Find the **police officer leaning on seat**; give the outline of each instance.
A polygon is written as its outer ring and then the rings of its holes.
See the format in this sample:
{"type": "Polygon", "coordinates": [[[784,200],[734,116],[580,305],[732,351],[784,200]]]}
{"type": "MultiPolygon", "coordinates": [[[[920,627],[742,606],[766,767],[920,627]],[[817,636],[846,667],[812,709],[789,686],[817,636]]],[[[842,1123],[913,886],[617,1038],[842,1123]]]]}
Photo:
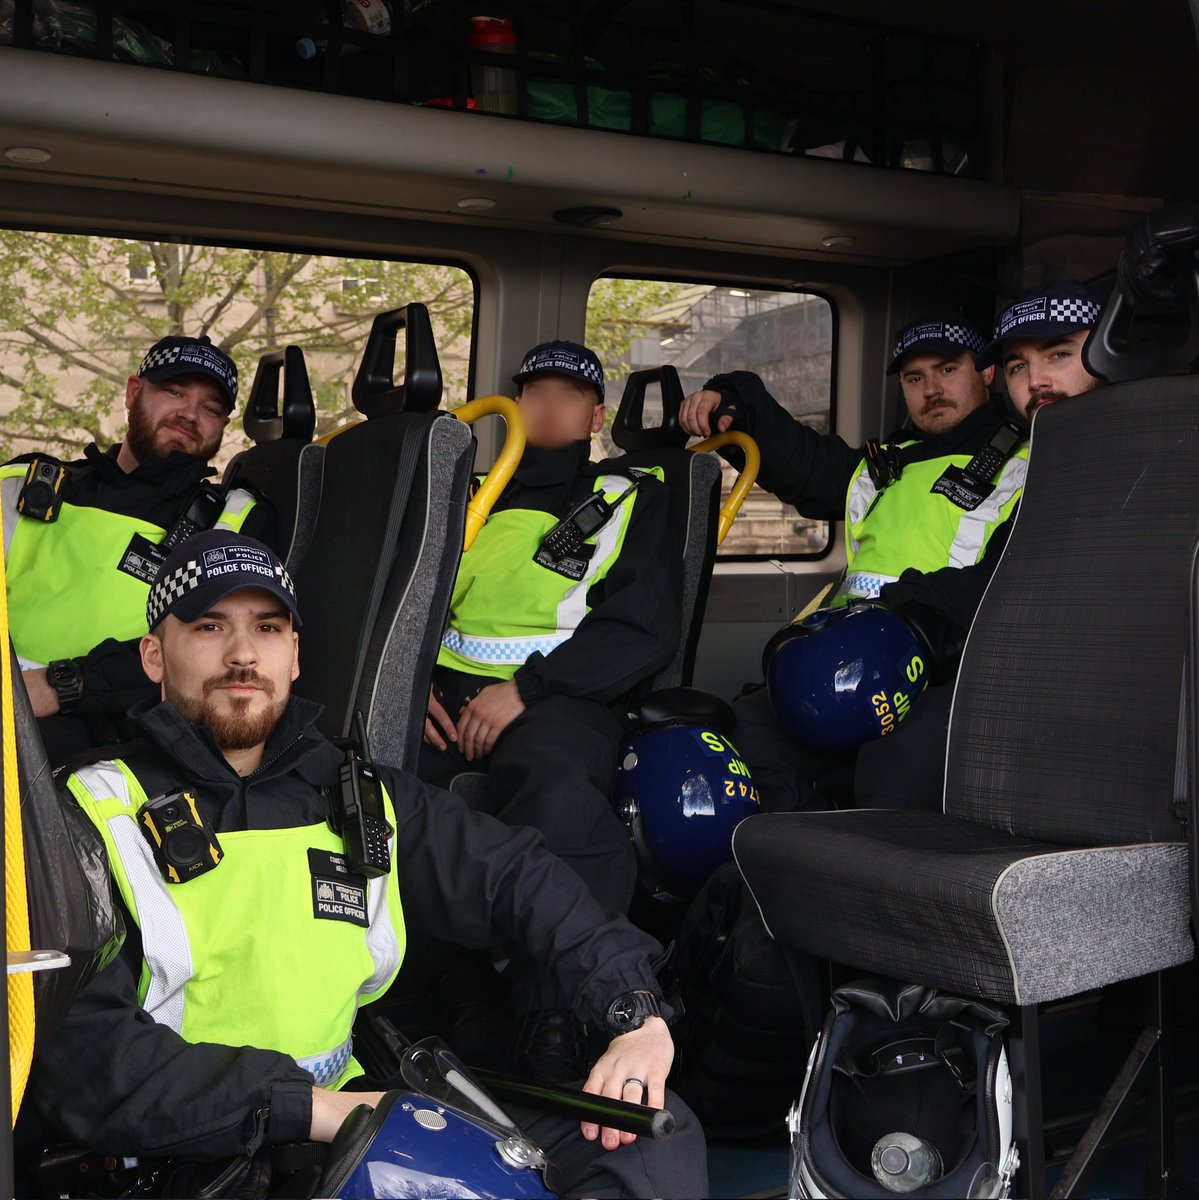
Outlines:
{"type": "MultiPolygon", "coordinates": [[[[960,570],[996,557],[1026,473],[1022,435],[1002,400],[988,398],[995,368],[976,369],[975,357],[986,343],[980,331],[958,313],[933,313],[900,329],[887,373],[898,375],[911,426],[878,443],[855,448],[834,435],[821,435],[795,419],[771,397],[756,374],[741,371],[717,376],[684,401],[680,423],[695,436],[737,427],[754,437],[763,453],[758,482],[808,518],[846,521],[847,570],[836,596],[880,597],[920,623],[937,642],[953,644],[968,628],[981,594],[975,577],[960,570]],[[981,486],[972,488],[966,466],[995,443],[1000,464],[981,486]]],[[[737,745],[753,773],[767,809],[829,808],[834,799],[843,799],[852,762],[797,743],[774,717],[764,688],[738,701],[737,745]]],[[[944,769],[944,724],[908,719],[888,741],[906,740],[913,759],[923,765],[923,777],[854,778],[853,792],[889,789],[895,803],[926,794],[931,779],[944,769]]],[[[931,704],[927,694],[912,711],[931,704]]]]}
{"type": "MultiPolygon", "coordinates": [[[[395,769],[364,765],[335,748],[316,730],[317,705],[289,694],[299,670],[299,617],[291,579],[268,548],[241,535],[210,530],[171,553],[150,593],[141,657],[163,698],[135,712],[144,739],[115,759],[80,768],[66,787],[103,836],[129,933],[120,955],[85,985],[63,1024],[36,1056],[27,1097],[52,1129],[101,1153],[204,1161],[308,1139],[327,1143],[354,1105],[378,1101],[379,1081],[367,1081],[352,1055],[351,1028],[358,1006],[382,995],[404,955],[405,929],[425,929],[478,948],[508,938],[551,967],[579,1017],[608,1028],[612,1040],[585,1083],[587,1091],[662,1107],[673,1048],[650,963],[661,948],[621,917],[605,913],[533,830],[511,828],[395,769]],[[343,809],[338,775],[345,764],[372,782],[380,811],[364,830],[343,809]],[[189,850],[177,856],[167,834],[183,812],[189,850]]],[[[566,1177],[567,1194],[704,1196],[707,1183],[702,1130],[683,1104],[670,1097],[679,1128],[668,1142],[635,1143],[629,1135],[556,1117],[513,1111],[566,1177]]]]}
{"type": "MultiPolygon", "coordinates": [[[[680,626],[681,556],[671,542],[669,494],[663,482],[647,473],[618,473],[590,461],[591,436],[604,425],[604,374],[597,355],[582,345],[558,340],[530,349],[514,379],[528,440],[524,457],[471,549],[463,555],[435,673],[419,769],[422,778],[444,785],[461,770],[488,770],[491,811],[509,824],[532,826],[587,885],[604,910],[623,913],[631,900],[636,867],[629,839],[610,805],[621,726],[610,705],[668,663],[676,650],[680,626]],[[562,536],[577,533],[572,547],[562,536]]],[[[515,964],[516,1005],[526,1019],[517,1063],[546,1079],[576,1073],[581,1051],[562,1005],[515,964]],[[551,1042],[562,1064],[548,1065],[536,1045],[551,1042]]]]}
{"type": "Polygon", "coordinates": [[[198,528],[240,529],[271,542],[276,538],[274,512],[243,488],[226,491],[205,481],[216,471],[207,464],[218,449],[236,402],[238,379],[235,362],[206,338],[169,337],[159,340],[126,383],[127,434],[106,452],[89,444],[82,460],[64,464],[44,454],[23,455],[0,469],[0,485],[12,640],[52,764],[85,746],[112,739],[112,723],[134,703],[156,693],[143,673],[137,651],[148,589],[165,555],[159,543],[171,543],[198,528]]]}

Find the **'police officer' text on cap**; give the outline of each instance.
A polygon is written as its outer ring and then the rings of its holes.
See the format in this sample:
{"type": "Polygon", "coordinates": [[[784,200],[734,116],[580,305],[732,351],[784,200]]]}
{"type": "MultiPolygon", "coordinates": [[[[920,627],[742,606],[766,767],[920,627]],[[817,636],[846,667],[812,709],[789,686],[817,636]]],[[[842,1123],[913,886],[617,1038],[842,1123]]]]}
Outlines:
{"type": "Polygon", "coordinates": [[[208,612],[224,597],[235,591],[250,588],[263,590],[277,597],[291,615],[297,628],[301,625],[293,581],[281,562],[269,548],[252,538],[225,530],[208,530],[195,535],[181,544],[167,557],[150,591],[147,602],[147,623],[151,631],[169,614],[185,622],[195,621],[208,612]]]}
{"type": "Polygon", "coordinates": [[[986,343],[985,337],[978,327],[958,313],[936,313],[924,315],[899,331],[887,373],[896,374],[905,359],[916,352],[957,357],[967,351],[978,354],[986,343]]]}
{"type": "Polygon", "coordinates": [[[1002,311],[996,323],[993,339],[978,358],[979,369],[1000,362],[1004,340],[1011,338],[1049,339],[1093,327],[1099,319],[1105,299],[1098,291],[1074,281],[1057,281],[1028,289],[1020,294],[1015,301],[1002,311]]]}
{"type": "Polygon", "coordinates": [[[541,374],[556,374],[576,379],[595,388],[602,403],[605,395],[603,368],[597,355],[590,349],[580,344],[562,340],[557,340],[538,345],[526,353],[519,371],[513,377],[513,382],[520,386],[531,377],[541,374]]]}
{"type": "Polygon", "coordinates": [[[231,411],[235,408],[238,389],[238,372],[233,360],[213,344],[207,336],[199,338],[168,336],[155,343],[142,360],[138,375],[152,382],[159,382],[185,375],[195,374],[211,378],[217,385],[231,411]]]}

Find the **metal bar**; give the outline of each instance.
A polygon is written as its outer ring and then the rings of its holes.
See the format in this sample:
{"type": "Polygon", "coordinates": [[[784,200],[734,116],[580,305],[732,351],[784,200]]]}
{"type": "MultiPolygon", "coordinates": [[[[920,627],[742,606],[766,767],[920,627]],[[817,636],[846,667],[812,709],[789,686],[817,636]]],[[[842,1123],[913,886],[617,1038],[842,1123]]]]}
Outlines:
{"type": "Polygon", "coordinates": [[[1132,1049],[1067,1163],[1050,1195],[1050,1200],[1066,1200],[1083,1194],[1097,1166],[1109,1134],[1129,1112],[1129,1102],[1142,1075],[1158,1054],[1160,1030],[1146,1027],[1138,1037],[1132,1049]]]}
{"type": "Polygon", "coordinates": [[[1020,1153],[1019,1184],[1016,1193],[1031,1200],[1043,1200],[1045,1193],[1044,1145],[1043,1141],[1038,1013],[1035,1004],[1017,1008],[1009,1045],[1010,1061],[1013,1083],[1013,1133],[1020,1153]]]}

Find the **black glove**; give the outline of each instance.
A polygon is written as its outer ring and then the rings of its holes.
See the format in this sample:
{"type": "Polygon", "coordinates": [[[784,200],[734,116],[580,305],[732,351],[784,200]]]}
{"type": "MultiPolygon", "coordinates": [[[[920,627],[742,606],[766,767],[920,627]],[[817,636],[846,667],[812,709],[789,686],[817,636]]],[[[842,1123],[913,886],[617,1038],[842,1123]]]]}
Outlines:
{"type": "Polygon", "coordinates": [[[1199,247],[1199,206],[1191,201],[1163,206],[1151,212],[1129,232],[1117,268],[1121,292],[1132,306],[1147,302],[1178,308],[1186,302],[1195,268],[1195,252],[1199,247]]]}
{"type": "Polygon", "coordinates": [[[893,604],[880,596],[880,602],[903,619],[926,651],[929,682],[932,686],[951,681],[956,676],[967,632],[939,611],[925,604],[911,600],[893,604]]]}
{"type": "Polygon", "coordinates": [[[777,405],[778,403],[765,387],[759,376],[749,371],[736,371],[717,375],[705,382],[704,389],[720,392],[721,402],[710,418],[713,431],[719,416],[733,415],[735,420],[738,411],[744,412],[748,408],[764,405],[777,405]]]}

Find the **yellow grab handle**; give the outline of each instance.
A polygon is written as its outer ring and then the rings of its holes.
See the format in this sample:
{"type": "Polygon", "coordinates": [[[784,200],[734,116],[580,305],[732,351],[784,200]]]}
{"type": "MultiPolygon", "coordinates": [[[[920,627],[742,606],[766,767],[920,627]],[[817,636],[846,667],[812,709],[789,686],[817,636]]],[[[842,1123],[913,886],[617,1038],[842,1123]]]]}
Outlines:
{"type": "Polygon", "coordinates": [[[722,544],[746,496],[756,480],[760,465],[760,451],[755,441],[746,433],[738,431],[719,433],[688,447],[690,451],[700,452],[713,451],[730,444],[741,448],[745,456],[744,466],[719,514],[717,544],[722,544]]]}
{"type": "Polygon", "coordinates": [[[494,503],[513,475],[523,456],[526,440],[523,418],[516,402],[507,396],[491,395],[474,399],[453,410],[451,415],[469,424],[484,416],[498,414],[504,418],[507,426],[505,441],[493,466],[468,504],[464,540],[464,551],[469,550],[486,521],[494,503]]]}

